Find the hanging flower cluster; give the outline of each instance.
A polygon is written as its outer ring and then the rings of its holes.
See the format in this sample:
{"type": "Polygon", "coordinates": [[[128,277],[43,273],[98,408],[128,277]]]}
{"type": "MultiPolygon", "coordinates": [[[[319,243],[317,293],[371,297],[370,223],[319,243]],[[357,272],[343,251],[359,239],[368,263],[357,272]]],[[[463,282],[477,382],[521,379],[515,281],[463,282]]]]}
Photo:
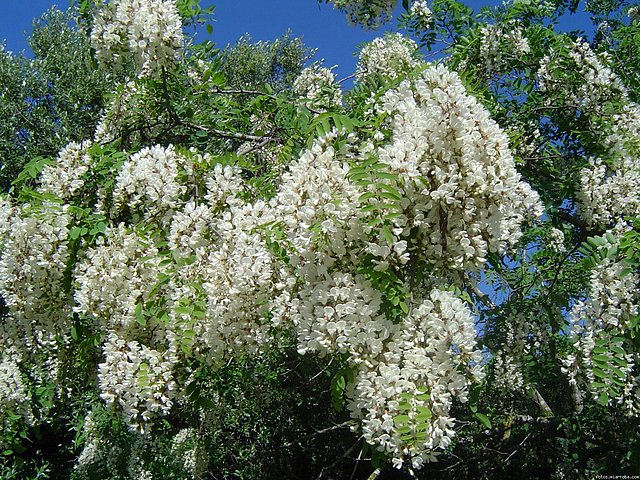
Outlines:
{"type": "Polygon", "coordinates": [[[398,33],[393,33],[383,37],[379,37],[367,44],[361,49],[355,74],[357,79],[362,82],[369,78],[374,78],[377,76],[382,76],[394,79],[405,75],[418,66],[419,62],[416,58],[417,44],[412,40],[398,33]]]}
{"type": "MultiPolygon", "coordinates": [[[[563,370],[572,384],[588,391],[603,404],[622,404],[631,415],[640,415],[640,389],[637,373],[638,357],[630,352],[624,340],[625,332],[632,331],[639,312],[640,297],[637,287],[639,280],[638,275],[627,267],[623,261],[616,261],[615,256],[608,254],[593,270],[591,274],[589,296],[575,305],[571,312],[571,339],[574,351],[565,358],[563,370]]],[[[606,252],[613,252],[618,241],[615,234],[609,233],[607,242],[598,248],[606,252]]]]}
{"type": "Polygon", "coordinates": [[[541,61],[538,71],[539,89],[548,94],[548,103],[557,106],[565,103],[568,107],[599,111],[609,100],[626,97],[626,89],[620,80],[609,67],[610,59],[608,53],[595,53],[586,41],[579,39],[570,45],[567,55],[545,56],[541,61]],[[568,78],[564,75],[559,76],[556,72],[571,72],[572,78],[568,78]]]}
{"type": "Polygon", "coordinates": [[[507,24],[505,25],[487,25],[482,27],[480,31],[478,59],[480,62],[479,68],[484,72],[489,75],[501,72],[509,63],[509,60],[514,58],[521,59],[531,52],[530,45],[523,29],[519,24],[507,24]]]}
{"type": "Polygon", "coordinates": [[[96,55],[101,62],[119,69],[129,58],[133,61],[139,73],[145,76],[160,77],[162,69],[172,64],[183,46],[182,22],[174,0],[114,0],[102,7],[95,16],[91,36],[92,44],[96,50],[96,55]]]}
{"type": "Polygon", "coordinates": [[[345,12],[350,23],[363,25],[369,28],[374,29],[383,24],[391,17],[392,12],[397,0],[324,0],[328,3],[333,4],[335,8],[339,9],[345,12]]]}
{"type": "Polygon", "coordinates": [[[14,339],[21,339],[25,346],[34,348],[39,345],[48,345],[54,343],[57,336],[69,337],[69,298],[64,288],[65,273],[69,256],[68,245],[68,228],[69,218],[66,207],[55,203],[46,203],[37,207],[26,204],[20,207],[12,207],[3,200],[0,233],[0,241],[2,245],[2,255],[0,259],[0,293],[15,325],[3,325],[4,329],[16,330],[14,339]]]}
{"type": "Polygon", "coordinates": [[[520,224],[527,218],[538,218],[543,212],[537,193],[517,174],[506,136],[479,103],[467,94],[458,76],[439,66],[427,68],[415,82],[405,80],[398,88],[386,92],[382,109],[391,116],[392,141],[379,150],[380,161],[390,166],[390,171],[400,179],[395,186],[400,188],[408,206],[394,222],[394,226],[420,239],[420,253],[436,266],[446,269],[472,270],[481,267],[488,253],[504,251],[507,246],[515,244],[520,237],[520,224]]]}
{"type": "Polygon", "coordinates": [[[339,86],[336,82],[335,75],[330,69],[315,65],[310,67],[305,68],[295,80],[293,86],[294,93],[311,109],[320,112],[328,108],[337,107],[342,104],[342,93],[339,86]]]}

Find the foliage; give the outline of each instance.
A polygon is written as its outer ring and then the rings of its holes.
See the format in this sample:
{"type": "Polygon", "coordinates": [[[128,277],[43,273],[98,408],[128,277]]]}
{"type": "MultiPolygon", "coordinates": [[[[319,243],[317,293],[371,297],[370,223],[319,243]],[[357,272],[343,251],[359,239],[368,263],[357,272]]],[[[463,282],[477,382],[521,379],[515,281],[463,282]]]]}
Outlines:
{"type": "Polygon", "coordinates": [[[0,56],[0,74],[3,91],[0,102],[0,111],[3,119],[0,125],[0,155],[2,159],[2,169],[0,173],[0,189],[7,191],[12,181],[30,159],[37,156],[54,157],[58,150],[71,141],[79,141],[91,136],[104,102],[104,97],[111,87],[106,70],[97,66],[90,53],[88,38],[81,32],[71,26],[76,17],[71,13],[64,13],[52,8],[34,23],[34,30],[28,41],[33,53],[33,59],[3,51],[0,56]]]}

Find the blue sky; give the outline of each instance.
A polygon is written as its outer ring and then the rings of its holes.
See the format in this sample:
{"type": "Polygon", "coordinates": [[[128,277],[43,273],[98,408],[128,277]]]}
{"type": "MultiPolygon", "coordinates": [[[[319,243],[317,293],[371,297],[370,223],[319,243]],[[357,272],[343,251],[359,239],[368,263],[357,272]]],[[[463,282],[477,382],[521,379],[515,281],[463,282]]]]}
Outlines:
{"type": "MultiPolygon", "coordinates": [[[[319,4],[314,0],[200,0],[203,7],[212,3],[216,5],[214,28],[212,39],[219,47],[234,42],[244,33],[249,33],[254,40],[273,40],[290,28],[295,36],[303,36],[306,45],[317,49],[316,60],[325,59],[325,66],[338,65],[337,73],[340,78],[353,73],[355,62],[354,54],[359,44],[381,35],[382,31],[372,32],[348,25],[345,16],[326,4],[319,4]]],[[[31,21],[53,5],[63,9],[68,8],[69,0],[28,0],[24,1],[0,0],[0,39],[4,39],[8,50],[17,52],[27,48],[24,32],[31,30],[31,21]]],[[[475,0],[466,2],[477,9],[482,5],[498,2],[500,0],[482,1],[475,0]]],[[[566,25],[566,30],[585,26],[577,18],[566,25]]]]}

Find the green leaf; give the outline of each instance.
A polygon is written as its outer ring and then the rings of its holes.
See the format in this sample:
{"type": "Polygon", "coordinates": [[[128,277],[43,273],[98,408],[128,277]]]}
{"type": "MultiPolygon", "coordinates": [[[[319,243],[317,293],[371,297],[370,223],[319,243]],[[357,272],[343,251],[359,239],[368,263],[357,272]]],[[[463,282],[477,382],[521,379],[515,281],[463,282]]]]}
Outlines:
{"type": "Polygon", "coordinates": [[[178,306],[173,309],[176,314],[181,315],[191,315],[193,310],[191,307],[178,306]]]}
{"type": "Polygon", "coordinates": [[[375,197],[375,194],[372,192],[367,192],[360,195],[359,199],[359,203],[363,203],[370,199],[375,197]]]}
{"type": "Polygon", "coordinates": [[[487,428],[491,430],[492,426],[490,419],[485,415],[481,413],[475,411],[474,416],[474,417],[487,428]]]}
{"type": "Polygon", "coordinates": [[[393,235],[388,225],[383,225],[383,226],[381,230],[384,237],[388,244],[393,245],[394,239],[393,235]]]}
{"type": "Polygon", "coordinates": [[[406,425],[409,423],[409,416],[404,414],[402,414],[394,417],[394,422],[397,426],[401,426],[406,425]]]}
{"type": "Polygon", "coordinates": [[[604,392],[601,392],[598,398],[598,403],[603,406],[605,406],[607,405],[609,401],[609,397],[606,391],[602,391],[604,392]]]}

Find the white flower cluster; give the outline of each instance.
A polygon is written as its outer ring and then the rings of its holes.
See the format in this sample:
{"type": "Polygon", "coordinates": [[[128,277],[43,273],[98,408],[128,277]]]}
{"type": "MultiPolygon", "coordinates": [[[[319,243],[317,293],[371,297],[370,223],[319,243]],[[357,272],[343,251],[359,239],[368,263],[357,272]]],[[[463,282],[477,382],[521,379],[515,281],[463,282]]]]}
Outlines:
{"type": "Polygon", "coordinates": [[[136,328],[136,305],[150,301],[150,293],[157,280],[160,271],[158,251],[151,239],[144,238],[121,223],[116,227],[108,227],[104,235],[98,238],[95,246],[87,251],[84,259],[77,263],[74,274],[77,286],[74,297],[76,304],[74,311],[93,319],[100,328],[115,331],[122,335],[136,328]]]}
{"type": "Polygon", "coordinates": [[[506,333],[500,344],[501,348],[495,353],[492,372],[493,376],[492,386],[496,389],[505,392],[524,391],[527,385],[524,373],[523,359],[528,356],[534,356],[543,350],[549,339],[549,332],[541,324],[540,320],[545,315],[535,307],[529,307],[510,312],[505,315],[505,322],[502,328],[506,333]]]}
{"type": "MultiPolygon", "coordinates": [[[[300,352],[344,355],[357,375],[347,386],[350,412],[359,419],[368,442],[392,454],[397,466],[408,460],[416,468],[450,444],[453,434],[452,401],[466,402],[467,388],[482,376],[471,311],[454,293],[430,287],[452,271],[480,269],[488,252],[501,252],[521,238],[520,222],[542,213],[538,195],[517,174],[506,136],[475,99],[467,94],[459,77],[442,66],[431,66],[420,75],[386,92],[372,112],[382,120],[382,132],[331,133],[313,143],[281,176],[273,199],[245,201],[248,190],[237,167],[212,165],[211,159],[192,152],[179,153],[172,147],[150,146],[128,157],[116,174],[112,206],[106,194],[97,208],[107,213],[109,225],[97,239],[83,239],[73,271],[73,311],[105,339],[97,379],[103,400],[121,411],[130,427],[144,429],[156,415],[168,414],[194,364],[220,365],[228,359],[261,351],[278,340],[275,334],[286,328],[297,340],[300,352]],[[373,157],[377,158],[386,176],[363,183],[353,179],[353,167],[373,157]],[[406,292],[401,300],[375,282],[376,276],[395,278],[406,292]],[[434,277],[413,286],[414,267],[429,271],[435,265],[434,277]],[[395,214],[378,223],[388,208],[388,195],[395,199],[395,214]],[[393,305],[397,313],[386,315],[393,305]]],[[[0,292],[16,314],[24,304],[47,299],[41,312],[72,306],[70,297],[52,297],[49,291],[66,270],[67,220],[64,207],[48,207],[47,216],[21,216],[7,202],[0,204],[0,235],[4,241],[0,266],[0,292]]],[[[391,59],[390,70],[415,66],[408,39],[391,35],[369,51],[370,70],[391,59]],[[383,53],[385,41],[395,56],[383,53]]],[[[62,154],[57,168],[66,169],[62,154]]]]}
{"type": "Polygon", "coordinates": [[[399,33],[395,33],[379,37],[364,46],[360,52],[355,74],[358,81],[362,82],[370,78],[374,78],[380,76],[388,77],[392,79],[398,78],[411,71],[419,65],[419,61],[416,58],[417,44],[412,40],[399,33]]]}
{"type": "Polygon", "coordinates": [[[360,24],[374,29],[386,22],[392,16],[392,12],[397,0],[325,0],[332,4],[337,8],[346,12],[349,22],[355,25],[360,24]]]}
{"type": "Polygon", "coordinates": [[[119,68],[129,56],[134,62],[140,75],[160,77],[163,69],[175,61],[183,44],[182,23],[174,0],[112,0],[109,4],[103,5],[94,18],[91,40],[99,60],[104,63],[119,68]]]}
{"type": "Polygon", "coordinates": [[[316,351],[323,355],[327,353],[348,353],[350,361],[355,364],[372,359],[382,353],[385,341],[390,335],[393,325],[379,313],[381,305],[381,292],[375,289],[363,278],[354,277],[347,273],[336,273],[326,280],[317,282],[305,287],[300,293],[300,307],[294,319],[297,328],[299,349],[300,353],[316,351]]]}
{"type": "Polygon", "coordinates": [[[87,173],[91,160],[88,150],[91,145],[88,141],[80,143],[72,142],[60,151],[55,164],[45,166],[40,176],[40,184],[38,191],[42,193],[49,193],[55,195],[64,200],[69,200],[84,184],[83,176],[87,173]]]}
{"type": "Polygon", "coordinates": [[[608,226],[621,216],[636,216],[640,214],[640,165],[637,157],[625,156],[615,160],[613,165],[609,166],[600,159],[590,160],[590,167],[580,170],[580,187],[576,194],[579,216],[591,225],[608,226]]]}
{"type": "Polygon", "coordinates": [[[210,227],[213,220],[213,214],[209,206],[205,204],[198,205],[193,201],[188,201],[182,210],[177,211],[172,217],[168,239],[168,245],[172,252],[175,258],[179,258],[186,259],[193,255],[197,255],[210,245],[212,241],[211,237],[213,234],[210,227]]]}
{"type": "Polygon", "coordinates": [[[336,81],[335,75],[330,69],[316,65],[305,68],[295,80],[293,86],[293,92],[298,97],[311,109],[321,112],[328,108],[339,107],[342,103],[342,93],[340,88],[336,81]]]}
{"type": "Polygon", "coordinates": [[[553,227],[549,234],[549,247],[554,251],[558,253],[562,253],[566,252],[565,240],[565,236],[562,230],[557,228],[553,227]]]}
{"type": "MultiPolygon", "coordinates": [[[[9,419],[8,412],[21,415],[28,424],[33,424],[35,420],[31,409],[29,396],[24,384],[19,366],[21,355],[19,351],[13,347],[7,348],[3,346],[2,356],[0,359],[0,413],[1,423],[6,423],[9,419]]],[[[9,445],[4,445],[0,440],[0,447],[6,448],[9,445]]]]}
{"type": "Polygon", "coordinates": [[[403,81],[399,87],[386,93],[383,109],[392,115],[391,125],[393,134],[391,142],[379,150],[379,160],[390,166],[390,171],[398,175],[399,180],[396,186],[402,189],[404,212],[393,222],[405,235],[417,230],[422,254],[433,263],[446,269],[471,270],[479,268],[489,252],[500,252],[517,242],[521,235],[520,225],[524,219],[540,217],[542,208],[538,195],[517,173],[507,137],[477,100],[467,94],[458,76],[441,66],[427,68],[416,82],[403,81]]]}
{"type": "MultiPolygon", "coordinates": [[[[291,264],[298,269],[298,274],[308,282],[312,282],[327,276],[339,258],[349,262],[349,246],[364,239],[367,228],[359,221],[358,198],[360,192],[356,186],[346,178],[350,169],[346,162],[336,161],[334,148],[316,141],[310,150],[305,151],[297,161],[293,162],[288,173],[283,176],[281,186],[274,202],[277,217],[281,222],[291,243],[291,264]]],[[[351,257],[357,261],[357,255],[351,257]]]]}
{"type": "Polygon", "coordinates": [[[266,203],[259,201],[254,204],[233,207],[216,220],[214,230],[220,234],[220,243],[216,251],[211,251],[207,261],[203,287],[207,297],[207,322],[205,327],[204,338],[214,360],[246,353],[255,353],[271,340],[269,333],[271,326],[267,319],[279,291],[286,287],[290,288],[295,280],[277,264],[264,239],[260,226],[274,221],[274,216],[266,203]]]}
{"type": "Polygon", "coordinates": [[[224,166],[220,164],[216,164],[212,170],[208,173],[205,181],[206,185],[206,193],[204,198],[215,211],[220,211],[233,206],[241,205],[243,202],[236,197],[243,191],[243,183],[240,175],[241,171],[238,167],[228,166],[224,166]]]}
{"type": "Polygon", "coordinates": [[[488,25],[481,28],[480,32],[479,47],[479,65],[480,69],[488,74],[498,73],[508,65],[511,58],[520,59],[530,53],[530,46],[527,38],[521,26],[516,24],[488,25]]]}
{"type": "Polygon", "coordinates": [[[115,333],[111,333],[103,346],[104,363],[99,363],[98,382],[101,392],[100,397],[109,405],[118,404],[122,410],[127,423],[133,427],[144,429],[144,425],[154,413],[165,414],[170,410],[173,404],[172,399],[175,392],[175,384],[172,373],[173,367],[177,360],[169,355],[149,348],[134,341],[127,341],[115,333]]]}
{"type": "Polygon", "coordinates": [[[410,13],[415,19],[419,21],[421,26],[425,27],[430,26],[433,21],[433,13],[429,8],[426,0],[415,0],[411,6],[410,13]]]}
{"type": "Polygon", "coordinates": [[[137,120],[142,116],[146,121],[147,113],[144,109],[146,105],[142,100],[146,92],[144,85],[141,85],[134,81],[128,81],[117,87],[113,93],[113,97],[106,106],[101,118],[96,127],[94,135],[94,141],[102,145],[107,144],[121,137],[126,133],[135,140],[140,140],[140,134],[143,133],[149,136],[149,130],[140,131],[141,126],[146,126],[144,122],[137,120]],[[128,131],[133,123],[137,127],[128,131]]]}
{"type": "Polygon", "coordinates": [[[21,333],[15,338],[21,338],[29,346],[50,344],[58,336],[68,338],[70,317],[69,298],[64,288],[65,274],[69,255],[67,238],[69,217],[66,212],[66,207],[51,203],[46,203],[38,208],[27,205],[11,208],[8,202],[3,201],[2,215],[0,217],[0,240],[2,247],[0,258],[0,293],[11,316],[7,321],[12,328],[16,328],[21,333]]]}
{"type": "MultiPolygon", "coordinates": [[[[610,387],[622,384],[622,390],[617,398],[608,397],[608,403],[623,403],[631,414],[640,415],[640,386],[634,371],[638,359],[631,354],[625,353],[620,342],[615,338],[622,338],[624,332],[630,331],[633,322],[640,312],[640,293],[638,286],[640,279],[634,272],[630,272],[624,263],[606,258],[592,270],[589,297],[577,303],[571,311],[571,329],[570,338],[576,352],[565,357],[563,370],[572,384],[577,385],[579,380],[586,381],[587,387],[597,398],[602,391],[610,387]],[[608,364],[614,367],[610,371],[608,364]]],[[[613,245],[607,243],[603,248],[608,249],[613,245]]]]}
{"type": "Polygon", "coordinates": [[[632,21],[638,21],[640,18],[640,7],[634,6],[635,7],[630,7],[627,12],[627,14],[632,21]]]}
{"type": "Polygon", "coordinates": [[[557,106],[560,102],[555,94],[559,94],[565,97],[562,101],[570,107],[575,108],[600,112],[602,106],[613,99],[627,98],[626,89],[620,80],[608,65],[611,57],[606,53],[594,53],[588,43],[578,39],[570,45],[566,56],[551,57],[546,56],[541,60],[538,72],[539,90],[552,94],[548,100],[557,106]],[[570,79],[558,74],[557,72],[570,72],[576,79],[570,79]]]}
{"type": "Polygon", "coordinates": [[[166,148],[159,146],[153,146],[142,150],[129,158],[122,167],[116,179],[116,186],[113,194],[114,214],[126,208],[135,213],[139,210],[143,210],[142,219],[158,218],[161,223],[167,223],[187,189],[185,185],[179,181],[179,176],[191,174],[192,166],[190,158],[177,154],[173,145],[166,148]]]}
{"type": "Polygon", "coordinates": [[[433,290],[429,297],[416,306],[398,327],[378,358],[362,364],[354,382],[348,387],[349,407],[353,417],[362,419],[364,439],[393,456],[394,466],[401,467],[404,460],[409,460],[413,468],[420,468],[425,462],[434,461],[437,454],[434,450],[447,448],[454,436],[453,421],[449,414],[454,398],[465,403],[468,384],[482,379],[481,352],[476,349],[475,331],[471,313],[463,302],[448,291],[433,290]]]}

